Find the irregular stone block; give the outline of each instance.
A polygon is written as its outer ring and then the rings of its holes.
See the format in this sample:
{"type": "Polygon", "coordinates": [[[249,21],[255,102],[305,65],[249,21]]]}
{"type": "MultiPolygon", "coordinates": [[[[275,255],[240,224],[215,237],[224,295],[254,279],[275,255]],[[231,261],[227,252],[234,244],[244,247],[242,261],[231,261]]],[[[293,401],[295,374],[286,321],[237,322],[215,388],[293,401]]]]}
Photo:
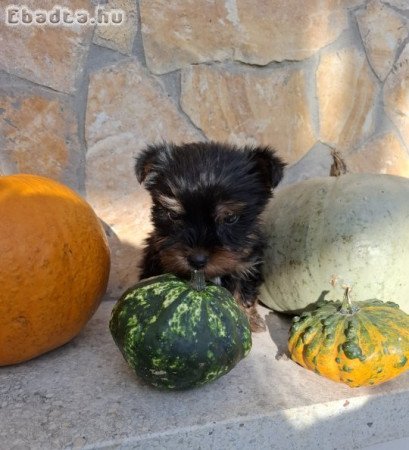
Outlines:
{"type": "Polygon", "coordinates": [[[142,0],[140,6],[141,10],[142,32],[147,64],[154,73],[165,73],[195,63],[233,59],[252,64],[265,65],[272,61],[295,60],[307,58],[336,39],[348,27],[347,12],[349,7],[362,3],[362,0],[310,0],[301,7],[299,0],[226,0],[222,1],[208,0],[142,0]]]}
{"type": "Polygon", "coordinates": [[[408,36],[409,32],[408,23],[402,16],[398,14],[378,0],[374,0],[369,3],[365,9],[357,12],[357,19],[361,36],[366,50],[369,61],[373,69],[379,78],[384,81],[393,65],[399,48],[404,39],[408,36]]]}
{"type": "Polygon", "coordinates": [[[409,154],[394,134],[395,133],[387,133],[371,140],[355,152],[350,153],[344,156],[344,159],[350,172],[369,173],[381,173],[409,177],[409,154]]]}
{"type": "Polygon", "coordinates": [[[321,56],[316,76],[317,92],[319,107],[321,141],[340,150],[350,149],[360,143],[366,137],[370,135],[374,128],[374,107],[379,91],[379,87],[365,57],[356,48],[349,47],[325,53],[321,56]]]}
{"type": "Polygon", "coordinates": [[[288,163],[296,162],[313,146],[316,140],[312,124],[307,87],[307,75],[303,69],[286,68],[260,71],[253,70],[237,71],[202,65],[185,69],[182,73],[182,89],[181,104],[183,109],[197,126],[212,140],[227,141],[240,145],[248,144],[255,145],[259,144],[273,146],[288,163]]]}
{"type": "Polygon", "coordinates": [[[359,1],[341,0],[310,0],[302,2],[298,0],[272,0],[268,1],[260,0],[227,0],[225,5],[236,4],[237,14],[237,20],[235,28],[235,59],[252,64],[267,64],[272,61],[297,60],[308,58],[323,47],[335,41],[338,37],[348,26],[347,12],[349,7],[358,5],[359,1]]]}
{"type": "Polygon", "coordinates": [[[140,3],[141,23],[142,34],[147,65],[153,73],[166,73],[191,64],[215,60],[220,61],[233,57],[233,50],[232,46],[234,31],[233,24],[228,18],[229,14],[224,1],[188,0],[176,0],[172,1],[162,0],[142,0],[140,3]]]}
{"type": "Polygon", "coordinates": [[[4,174],[21,172],[42,175],[67,183],[77,189],[80,182],[78,178],[79,170],[83,156],[78,139],[78,127],[75,112],[70,103],[61,99],[47,96],[20,93],[12,95],[0,90],[0,135],[2,139],[1,149],[4,174]]]}
{"type": "Polygon", "coordinates": [[[142,142],[147,143],[164,140],[183,141],[189,141],[201,139],[200,135],[178,110],[177,105],[172,102],[163,90],[162,86],[134,59],[130,58],[124,62],[113,65],[91,74],[90,79],[86,120],[86,138],[89,147],[105,138],[126,132],[130,132],[142,142]]]}
{"type": "Polygon", "coordinates": [[[126,20],[119,25],[112,24],[108,25],[102,25],[98,24],[94,33],[93,42],[101,46],[115,50],[125,54],[131,54],[134,40],[138,29],[137,4],[135,0],[111,0],[104,6],[104,10],[108,12],[115,10],[122,10],[125,14],[126,20]]]}
{"type": "MultiPolygon", "coordinates": [[[[79,25],[68,26],[22,25],[11,26],[1,25],[0,30],[0,69],[23,78],[65,93],[75,92],[76,84],[83,72],[93,31],[91,26],[79,25]]],[[[28,0],[23,3],[32,10],[39,9],[52,10],[56,3],[55,0],[44,0],[40,1],[28,0]]],[[[74,0],[61,6],[68,6],[71,10],[84,9],[88,11],[94,11],[90,0],[74,0]]],[[[0,21],[4,23],[4,11],[1,7],[0,14],[0,21]]]]}

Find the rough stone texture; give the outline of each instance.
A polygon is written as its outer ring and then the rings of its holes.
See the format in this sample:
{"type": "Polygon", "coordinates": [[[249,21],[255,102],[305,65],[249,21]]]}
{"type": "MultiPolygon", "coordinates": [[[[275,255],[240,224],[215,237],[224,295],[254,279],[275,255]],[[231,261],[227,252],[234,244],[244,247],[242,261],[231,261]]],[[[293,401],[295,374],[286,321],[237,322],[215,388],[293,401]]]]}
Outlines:
{"type": "MultiPolygon", "coordinates": [[[[3,24],[0,28],[0,69],[26,79],[62,92],[72,93],[75,89],[77,80],[82,76],[92,34],[92,26],[4,26],[4,9],[0,7],[0,20],[3,24]]],[[[44,0],[40,1],[28,0],[22,3],[32,10],[39,9],[52,10],[55,4],[55,0],[44,0]]],[[[74,9],[84,9],[93,11],[90,0],[75,0],[68,2],[59,2],[58,4],[74,9]]]]}
{"type": "Polygon", "coordinates": [[[24,364],[1,368],[0,373],[0,441],[4,449],[48,450],[84,448],[91,449],[157,450],[226,449],[286,449],[309,450],[314,448],[333,449],[361,448],[382,441],[397,439],[408,436],[407,417],[406,411],[409,400],[409,372],[385,384],[371,388],[351,388],[335,383],[297,365],[286,356],[289,320],[260,307],[260,314],[267,319],[268,331],[253,335],[253,347],[249,355],[230,372],[214,382],[196,389],[177,392],[165,392],[151,388],[139,380],[127,366],[109,333],[108,324],[113,302],[107,301],[102,303],[95,316],[77,338],[63,347],[24,364]]]}
{"type": "Polygon", "coordinates": [[[111,252],[111,270],[108,291],[112,296],[119,297],[124,290],[137,282],[139,274],[139,264],[144,240],[151,229],[149,213],[150,207],[150,199],[146,191],[137,182],[134,170],[134,159],[140,148],[141,142],[131,133],[123,133],[100,141],[89,149],[87,153],[86,174],[86,197],[105,224],[105,229],[107,233],[111,252]]]}
{"type": "Polygon", "coordinates": [[[386,113],[398,129],[407,147],[409,148],[409,44],[407,44],[400,57],[394,69],[390,74],[386,81],[384,89],[384,101],[386,113]]]}
{"type": "Polygon", "coordinates": [[[232,58],[247,63],[263,65],[272,61],[297,60],[307,58],[326,45],[334,41],[348,25],[347,18],[347,8],[361,2],[357,0],[309,0],[300,8],[298,0],[226,0],[217,2],[213,0],[177,0],[170,2],[166,0],[141,0],[142,31],[147,64],[154,73],[165,73],[191,64],[215,60],[220,61],[232,58]]]}
{"type": "Polygon", "coordinates": [[[349,7],[355,6],[363,2],[357,0],[310,0],[302,2],[302,7],[299,0],[226,0],[226,9],[237,8],[237,17],[235,25],[235,58],[246,63],[257,64],[266,64],[272,61],[295,60],[300,60],[308,57],[335,40],[348,25],[347,11],[349,7]]]}
{"type": "Polygon", "coordinates": [[[409,177],[409,155],[407,151],[393,133],[388,133],[371,140],[355,152],[350,153],[344,156],[344,160],[348,168],[351,172],[370,173],[381,173],[409,177]]]}
{"type": "Polygon", "coordinates": [[[116,295],[137,281],[137,266],[143,241],[150,227],[149,220],[149,199],[143,188],[139,186],[134,173],[134,157],[149,143],[171,141],[177,143],[201,140],[201,135],[193,128],[163,91],[161,85],[151,77],[133,58],[125,62],[101,70],[91,75],[86,121],[86,136],[88,147],[86,167],[86,184],[87,198],[93,206],[100,217],[111,228],[109,237],[112,253],[112,268],[110,286],[110,292],[116,295]]]}
{"type": "Polygon", "coordinates": [[[319,109],[321,141],[335,147],[339,150],[350,149],[357,145],[374,130],[374,108],[379,90],[374,76],[363,55],[356,48],[348,47],[342,49],[325,53],[321,56],[316,76],[319,109]]]}
{"type": "Polygon", "coordinates": [[[133,58],[123,62],[103,69],[91,75],[90,80],[86,121],[86,139],[89,147],[108,137],[128,132],[132,133],[139,142],[135,143],[140,147],[147,142],[170,140],[179,142],[197,140],[201,138],[198,132],[192,127],[163,90],[162,86],[133,58]]]}
{"type": "Polygon", "coordinates": [[[301,160],[285,169],[284,176],[278,187],[278,189],[288,185],[312,178],[329,176],[333,159],[331,155],[331,149],[321,143],[318,142],[301,160]]]}
{"type": "Polygon", "coordinates": [[[218,61],[228,59],[233,56],[232,42],[234,33],[232,19],[228,19],[229,12],[222,1],[191,0],[176,0],[171,2],[164,0],[142,0],[140,3],[141,25],[147,65],[153,73],[165,73],[190,64],[214,60],[218,61]]]}
{"type": "Polygon", "coordinates": [[[122,10],[126,13],[126,21],[119,25],[97,25],[93,38],[93,42],[97,44],[120,52],[126,54],[131,54],[134,40],[138,29],[137,26],[137,4],[135,0],[109,0],[107,4],[104,8],[107,12],[113,9],[122,10]]]}
{"type": "Polygon", "coordinates": [[[182,71],[182,87],[181,104],[183,109],[197,126],[211,139],[231,142],[237,144],[260,144],[273,146],[288,163],[293,163],[305,154],[314,144],[316,140],[313,129],[307,90],[306,72],[302,69],[284,68],[280,69],[259,71],[252,70],[238,71],[206,66],[193,66],[182,71]]]}
{"type": "Polygon", "coordinates": [[[372,0],[364,10],[358,11],[357,17],[360,33],[366,49],[368,59],[373,69],[379,78],[384,81],[393,65],[399,48],[403,41],[409,34],[408,22],[400,15],[385,5],[379,0],[372,0]]]}
{"type": "Polygon", "coordinates": [[[383,3],[387,4],[399,9],[404,10],[409,10],[409,2],[406,0],[383,0],[383,3]]]}
{"type": "Polygon", "coordinates": [[[38,174],[68,183],[74,188],[78,186],[78,172],[82,157],[81,150],[77,137],[78,127],[75,113],[70,103],[59,98],[23,93],[9,95],[0,89],[0,145],[3,162],[3,173],[7,174],[20,172],[38,174]]]}

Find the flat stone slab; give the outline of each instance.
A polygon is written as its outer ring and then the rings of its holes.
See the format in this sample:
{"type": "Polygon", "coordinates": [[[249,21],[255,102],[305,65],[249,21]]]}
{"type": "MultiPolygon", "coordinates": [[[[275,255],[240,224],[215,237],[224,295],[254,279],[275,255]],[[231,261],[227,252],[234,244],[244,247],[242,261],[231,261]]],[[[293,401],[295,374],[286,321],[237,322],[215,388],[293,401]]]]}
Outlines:
{"type": "Polygon", "coordinates": [[[129,449],[281,449],[347,449],[364,447],[372,444],[407,437],[409,433],[409,372],[383,385],[371,388],[352,389],[323,378],[298,366],[286,356],[286,344],[290,320],[261,307],[261,313],[266,319],[269,331],[254,335],[252,352],[228,374],[212,383],[197,389],[178,392],[159,391],[141,382],[127,366],[111,337],[107,326],[113,301],[105,301],[80,336],[65,346],[24,364],[0,368],[0,449],[76,449],[80,448],[129,449]]]}

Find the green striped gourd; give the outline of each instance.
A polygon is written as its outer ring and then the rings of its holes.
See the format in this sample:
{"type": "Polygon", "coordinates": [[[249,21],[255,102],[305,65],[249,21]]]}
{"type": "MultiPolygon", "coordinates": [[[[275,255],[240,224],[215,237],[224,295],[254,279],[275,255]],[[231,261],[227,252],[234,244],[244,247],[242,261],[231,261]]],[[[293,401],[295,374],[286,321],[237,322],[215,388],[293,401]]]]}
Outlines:
{"type": "Polygon", "coordinates": [[[190,283],[168,274],[162,275],[144,280],[126,292],[115,305],[110,322],[110,330],[116,343],[130,367],[147,382],[157,387],[172,389],[183,389],[201,385],[216,379],[230,371],[239,361],[247,355],[251,347],[251,335],[248,319],[227,290],[221,287],[205,282],[202,274],[196,273],[190,283]]]}
{"type": "Polygon", "coordinates": [[[349,289],[347,289],[343,303],[339,301],[325,301],[319,302],[317,308],[312,311],[305,312],[299,317],[293,319],[288,346],[292,359],[300,365],[332,380],[345,383],[352,387],[379,384],[397,376],[409,368],[409,315],[402,311],[396,303],[373,300],[351,303],[349,297],[349,289]]]}

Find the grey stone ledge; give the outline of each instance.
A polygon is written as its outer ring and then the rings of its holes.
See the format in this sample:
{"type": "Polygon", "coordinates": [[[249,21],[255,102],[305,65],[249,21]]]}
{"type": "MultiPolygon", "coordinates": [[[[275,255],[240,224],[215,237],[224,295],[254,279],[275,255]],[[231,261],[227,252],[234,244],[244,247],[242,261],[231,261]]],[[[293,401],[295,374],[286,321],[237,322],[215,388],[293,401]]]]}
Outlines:
{"type": "Polygon", "coordinates": [[[140,382],[128,367],[113,342],[108,329],[108,320],[114,302],[105,301],[80,336],[65,346],[24,364],[0,368],[0,449],[7,449],[186,449],[343,449],[360,448],[379,442],[408,437],[409,433],[409,372],[383,385],[370,388],[352,389],[323,378],[298,366],[285,355],[290,320],[261,307],[261,313],[266,319],[270,331],[255,335],[251,353],[228,374],[216,381],[201,388],[180,392],[165,392],[156,390],[140,382]]]}

